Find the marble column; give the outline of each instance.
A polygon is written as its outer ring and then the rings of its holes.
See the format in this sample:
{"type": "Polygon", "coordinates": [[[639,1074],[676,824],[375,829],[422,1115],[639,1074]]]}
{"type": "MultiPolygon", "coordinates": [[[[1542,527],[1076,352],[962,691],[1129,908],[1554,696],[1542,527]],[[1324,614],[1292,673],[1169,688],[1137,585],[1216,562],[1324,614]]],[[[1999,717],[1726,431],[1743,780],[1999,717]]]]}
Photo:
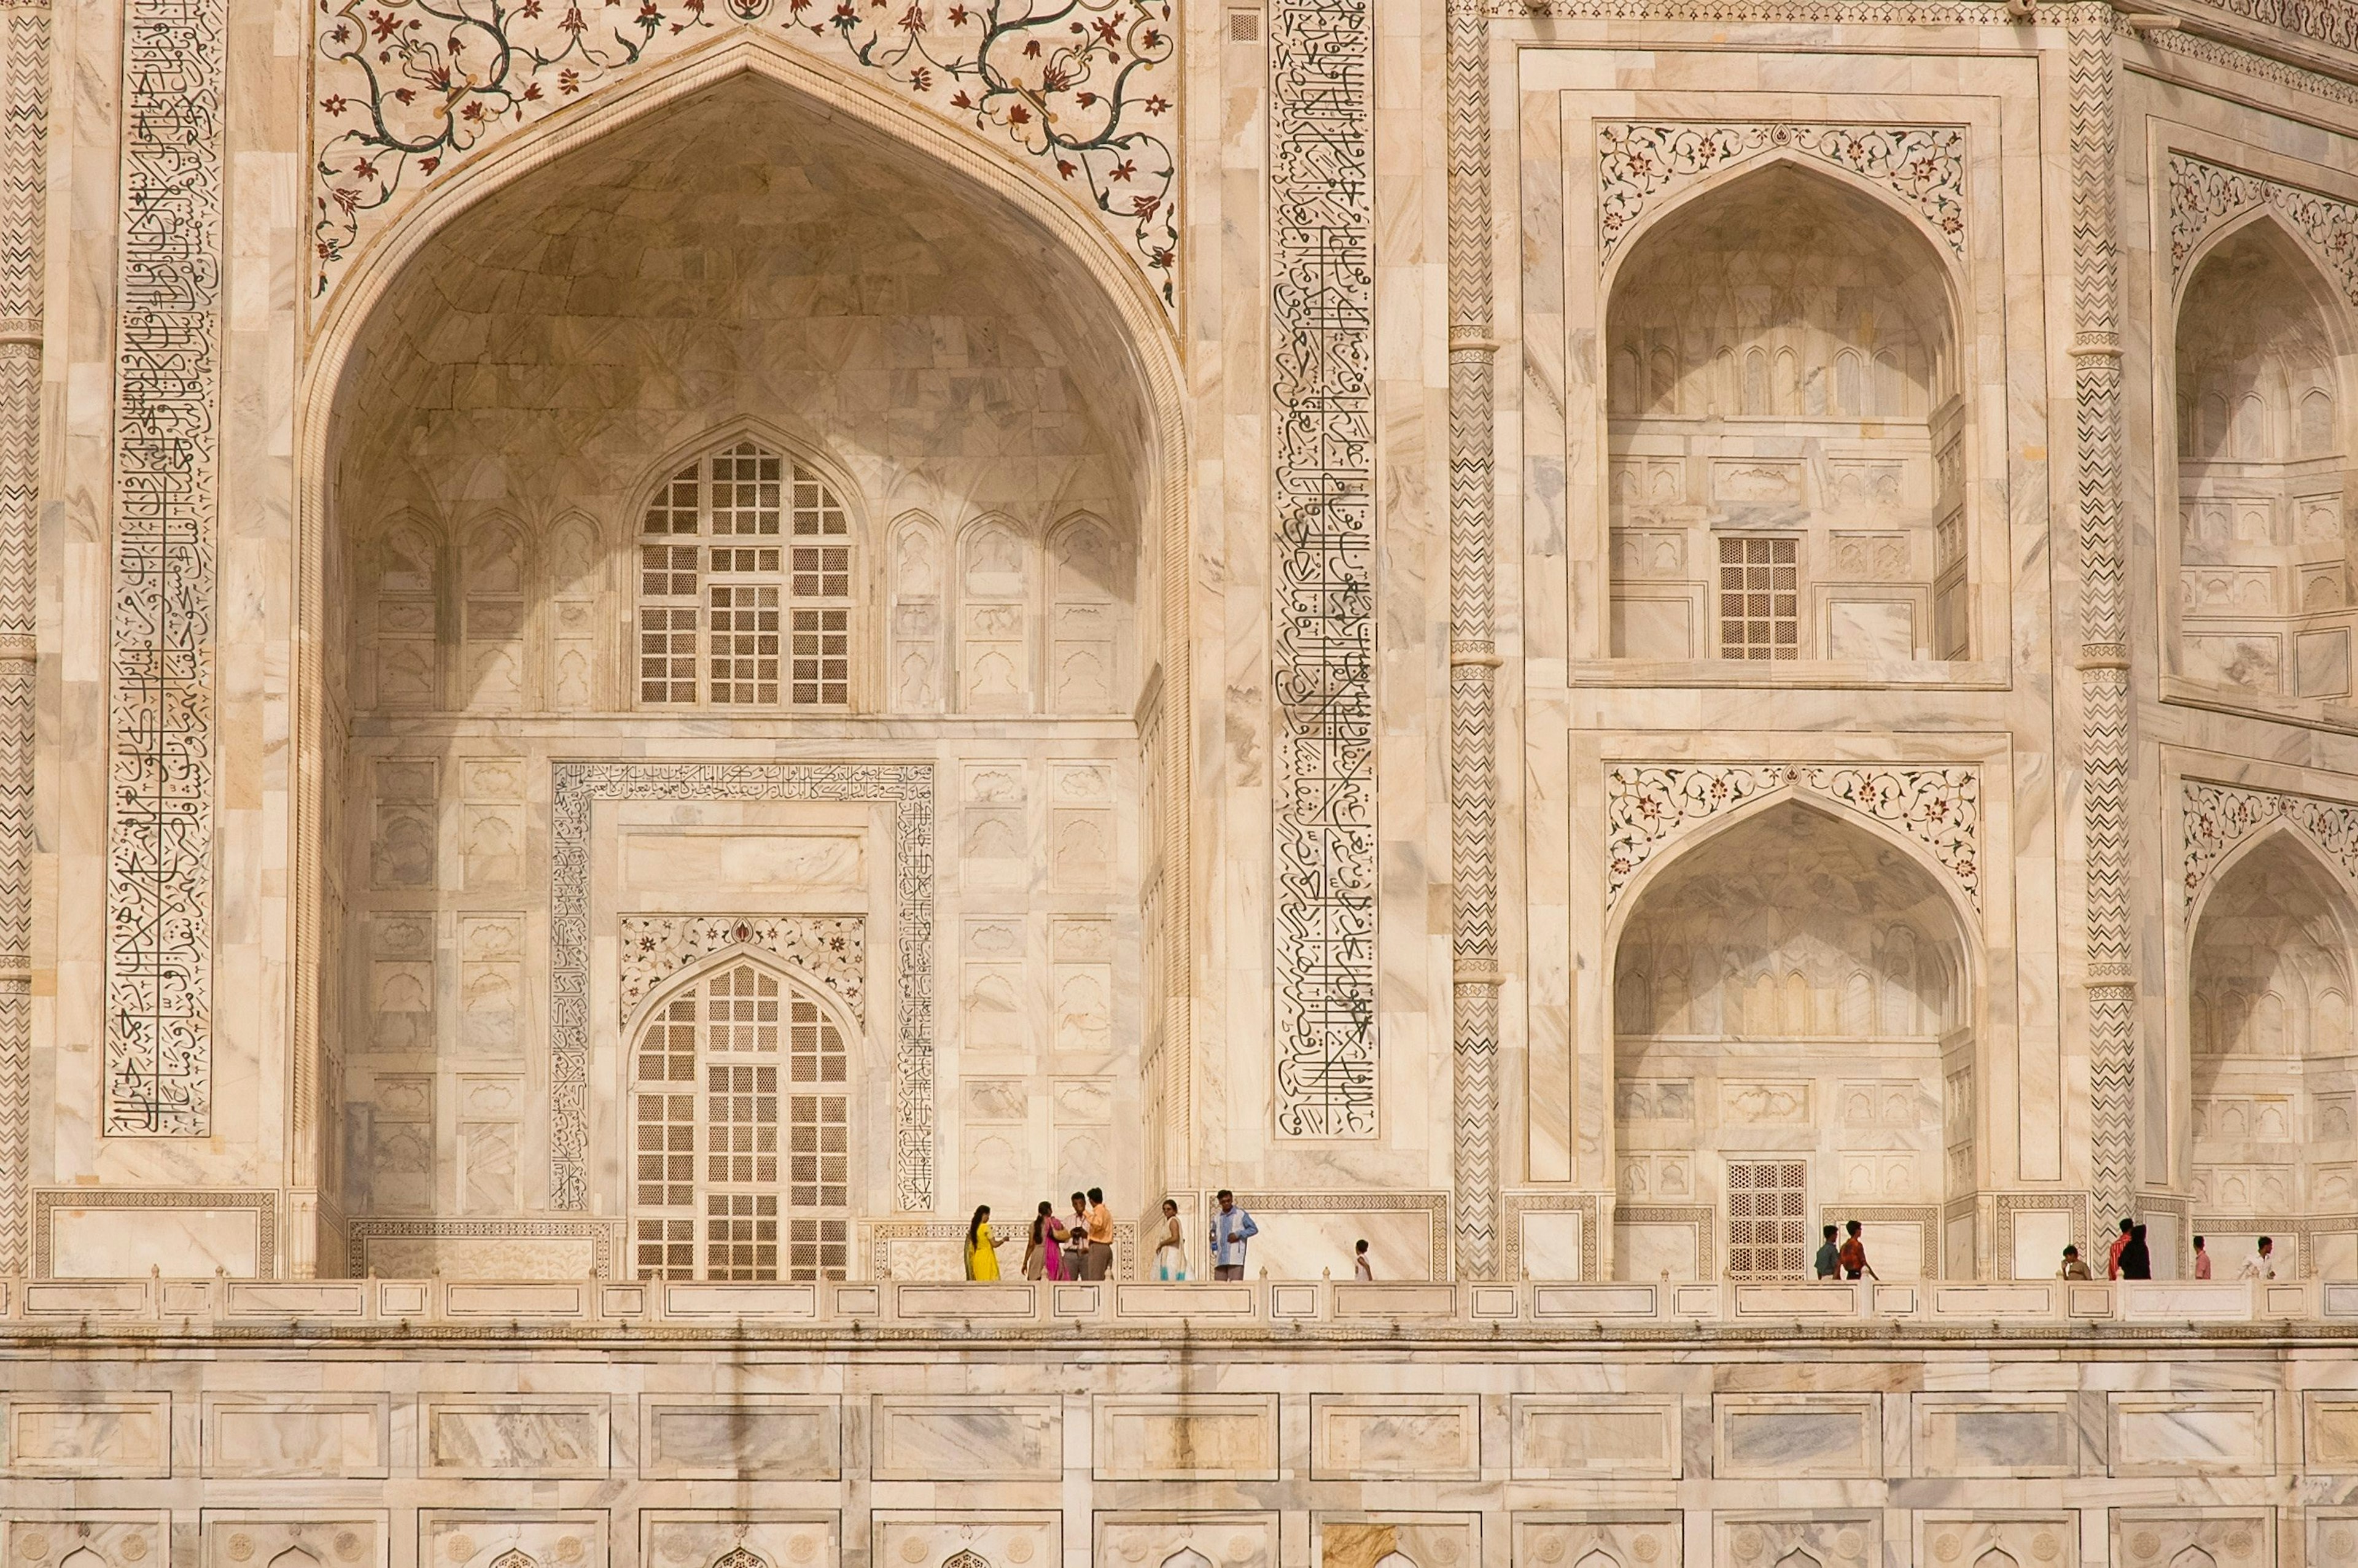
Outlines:
{"type": "Polygon", "coordinates": [[[2118,132],[2113,13],[2106,5],[2076,5],[2067,23],[2071,157],[2075,446],[2081,578],[2079,668],[2082,700],[2082,820],[2085,887],[2084,957],[2091,1084],[2090,1181],[2097,1222],[2127,1212],[2135,1184],[2136,1006],[2127,878],[2127,768],[2130,711],[2121,514],[2122,380],[2116,178],[2118,132]]]}
{"type": "Polygon", "coordinates": [[[1453,930],[1453,1104],[1456,1274],[1462,1278],[1495,1278],[1499,1263],[1498,1111],[1498,1002],[1495,688],[1499,662],[1494,637],[1494,412],[1489,162],[1488,34],[1480,0],[1449,0],[1447,61],[1450,541],[1451,790],[1453,930]]]}

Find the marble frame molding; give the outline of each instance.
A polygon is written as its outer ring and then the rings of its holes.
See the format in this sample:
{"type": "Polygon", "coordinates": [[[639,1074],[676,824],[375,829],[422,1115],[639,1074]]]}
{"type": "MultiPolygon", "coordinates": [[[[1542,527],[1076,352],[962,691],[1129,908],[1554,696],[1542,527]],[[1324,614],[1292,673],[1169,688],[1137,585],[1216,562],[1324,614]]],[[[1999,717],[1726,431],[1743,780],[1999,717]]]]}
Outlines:
{"type": "Polygon", "coordinates": [[[1524,1250],[1522,1223],[1524,1215],[1537,1213],[1571,1213],[1579,1216],[1581,1248],[1579,1281],[1589,1282],[1600,1280],[1598,1202],[1595,1195],[1552,1192],[1519,1192],[1501,1195],[1499,1222],[1503,1280],[1517,1281],[1522,1280],[1524,1250]]]}
{"type": "MultiPolygon", "coordinates": [[[[2043,321],[2017,322],[2006,299],[2008,257],[2038,250],[2036,148],[2008,124],[1996,77],[2009,67],[1990,59],[1952,92],[1893,97],[1568,84],[1576,71],[1549,71],[1544,85],[1521,84],[1526,102],[1555,96],[1553,146],[1546,149],[1562,211],[1546,220],[1543,253],[1523,260],[1526,297],[1551,299],[1565,324],[1606,321],[1614,292],[1641,239],[1660,222],[1779,163],[1861,194],[1923,240],[1947,290],[1966,414],[1962,431],[1967,581],[1975,589],[1968,658],[1860,665],[1814,659],[1766,670],[1710,657],[1659,661],[1614,657],[1610,652],[1611,513],[1606,387],[1583,379],[1566,384],[1561,406],[1524,403],[1526,467],[1537,453],[1570,453],[1561,559],[1550,562],[1567,580],[1534,586],[1530,618],[1566,621],[1560,633],[1573,687],[1839,687],[1870,678],[1880,687],[2003,689],[2010,678],[2009,615],[2022,589],[2015,576],[2017,523],[2006,494],[2026,481],[2015,471],[2009,442],[2037,438],[2036,425],[2010,405],[2005,387],[2009,367],[2044,366],[2043,321]],[[1878,179],[1777,141],[1831,128],[1897,135],[1920,126],[1955,132],[1961,170],[1953,182],[1967,248],[1929,221],[1914,200],[1878,179]],[[1602,254],[1606,179],[1598,129],[1631,125],[1690,127],[1760,139],[1765,145],[1662,185],[1602,254]],[[1533,269],[1562,267],[1563,277],[1541,288],[1531,283],[1533,269]]],[[[1545,345],[1551,362],[1581,362],[1589,351],[1582,340],[1545,345]]]]}
{"type": "Polygon", "coordinates": [[[591,816],[600,800],[811,800],[884,802],[892,806],[893,967],[892,1167],[894,1207],[907,1212],[931,1209],[935,1192],[934,880],[936,808],[933,764],[624,762],[552,762],[550,816],[550,991],[548,1066],[551,1209],[576,1212],[589,1207],[590,1152],[594,1112],[590,1089],[591,816]]]}
{"type": "Polygon", "coordinates": [[[230,1189],[135,1190],[70,1187],[36,1189],[31,1195],[31,1279],[46,1281],[54,1277],[53,1225],[57,1211],[76,1209],[128,1211],[167,1209],[244,1210],[254,1215],[257,1279],[277,1279],[280,1245],[280,1195],[277,1192],[230,1189]]]}
{"type": "MultiPolygon", "coordinates": [[[[318,1083],[326,857],[337,851],[321,840],[332,707],[324,689],[330,467],[336,439],[335,403],[346,366],[362,349],[373,309],[436,233],[471,208],[583,144],[738,73],[756,73],[808,98],[814,112],[834,114],[928,158],[1037,225],[1042,237],[1100,289],[1130,351],[1149,415],[1148,483],[1140,534],[1158,549],[1159,644],[1147,650],[1146,688],[1157,695],[1160,732],[1172,739],[1146,759],[1164,800],[1190,798],[1194,722],[1192,491],[1176,329],[1161,300],[1105,228],[956,127],[915,110],[834,63],[743,32],[719,47],[655,67],[574,113],[539,123],[473,161],[402,213],[358,257],[312,327],[293,395],[296,587],[294,696],[289,966],[292,977],[290,1119],[298,1134],[287,1176],[298,1212],[323,1186],[317,1108],[301,1102],[302,1087],[318,1083]]],[[[1160,904],[1168,968],[1187,990],[1195,984],[1195,870],[1188,814],[1174,812],[1158,834],[1166,865],[1160,904]]],[[[1182,1083],[1192,1077],[1191,1008],[1173,1005],[1161,1024],[1169,1071],[1182,1083]]],[[[288,1258],[295,1273],[314,1269],[310,1238],[294,1237],[288,1258]]]]}

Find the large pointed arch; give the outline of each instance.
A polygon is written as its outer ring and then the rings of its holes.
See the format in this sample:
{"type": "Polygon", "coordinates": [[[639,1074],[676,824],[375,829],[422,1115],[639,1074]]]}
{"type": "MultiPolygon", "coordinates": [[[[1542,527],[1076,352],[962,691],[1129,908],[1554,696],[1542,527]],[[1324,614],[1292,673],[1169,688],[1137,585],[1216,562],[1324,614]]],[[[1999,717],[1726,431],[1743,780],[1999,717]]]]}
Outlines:
{"type": "Polygon", "coordinates": [[[2338,345],[2344,353],[2358,346],[2358,320],[2352,319],[2353,302],[2331,283],[2336,271],[2333,260],[2273,207],[2264,203],[2248,208],[2205,232],[2177,268],[2172,289],[2174,330],[2188,291],[2200,271],[2214,254],[2256,229],[2266,231],[2269,243],[2285,247],[2306,264],[2305,281],[2311,285],[2314,300],[2336,334],[2338,345]]]}
{"type": "MultiPolygon", "coordinates": [[[[297,389],[297,796],[293,813],[295,997],[290,1110],[298,1144],[294,1185],[307,1191],[320,1181],[320,966],[327,920],[322,834],[332,781],[325,761],[341,718],[323,689],[337,662],[328,654],[333,600],[325,563],[331,557],[334,463],[343,407],[355,369],[370,353],[372,323],[428,247],[471,216],[568,156],[724,87],[756,89],[829,134],[862,139],[924,170],[1025,254],[1033,287],[1056,305],[1106,367],[1105,393],[1136,408],[1130,514],[1142,552],[1141,617],[1153,621],[1141,729],[1159,738],[1146,762],[1164,802],[1188,798],[1193,653],[1189,643],[1188,515],[1178,359],[1170,322],[1137,268],[1096,222],[998,155],[826,61],[750,33],[651,70],[632,84],[533,127],[460,170],[398,219],[356,262],[319,323],[297,389]]],[[[1171,971],[1192,975],[1192,874],[1184,819],[1174,817],[1151,838],[1168,863],[1156,909],[1171,971]]],[[[1183,1049],[1187,1008],[1169,1007],[1153,1022],[1183,1049]]],[[[882,511],[899,511],[898,498],[882,497],[882,511]]]]}

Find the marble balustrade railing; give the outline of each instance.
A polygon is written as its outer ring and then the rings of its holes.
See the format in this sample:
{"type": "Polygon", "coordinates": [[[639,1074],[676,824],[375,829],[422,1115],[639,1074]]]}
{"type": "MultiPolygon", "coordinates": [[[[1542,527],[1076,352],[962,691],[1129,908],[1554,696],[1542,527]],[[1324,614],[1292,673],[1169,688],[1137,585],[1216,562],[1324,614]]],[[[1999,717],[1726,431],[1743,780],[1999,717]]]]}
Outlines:
{"type": "Polygon", "coordinates": [[[0,1335],[70,1329],[168,1333],[277,1326],[311,1330],[508,1326],[538,1332],[697,1328],[856,1333],[867,1329],[963,1333],[1089,1329],[1173,1334],[1200,1329],[1501,1335],[1551,1337],[1635,1331],[1865,1327],[1974,1333],[2077,1325],[2295,1325],[2317,1332],[2358,1331],[2358,1281],[2076,1283],[2043,1281],[1834,1284],[1652,1282],[1476,1284],[1264,1281],[1229,1283],[825,1282],[350,1281],[246,1281],[228,1278],[0,1282],[0,1335]]]}

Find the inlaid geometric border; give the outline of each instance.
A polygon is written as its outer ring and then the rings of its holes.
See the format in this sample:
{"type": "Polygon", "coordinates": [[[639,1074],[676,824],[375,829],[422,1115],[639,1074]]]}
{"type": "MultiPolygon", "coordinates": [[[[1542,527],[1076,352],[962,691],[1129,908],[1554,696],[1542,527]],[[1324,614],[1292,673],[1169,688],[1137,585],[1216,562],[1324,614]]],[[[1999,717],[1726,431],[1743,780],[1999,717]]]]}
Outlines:
{"type": "Polygon", "coordinates": [[[1528,1213],[1574,1213],[1580,1217],[1581,1254],[1579,1281],[1594,1281],[1599,1279],[1597,1201],[1595,1195],[1554,1193],[1509,1193],[1499,1199],[1504,1255],[1502,1277],[1510,1282],[1522,1281],[1524,1263],[1521,1218],[1528,1213]]]}
{"type": "Polygon", "coordinates": [[[1711,1206],[1624,1206],[1617,1203],[1611,1215],[1615,1227],[1636,1224],[1676,1225],[1691,1227],[1694,1237],[1694,1281],[1712,1281],[1718,1278],[1715,1269],[1718,1210],[1711,1206]]]}
{"type": "Polygon", "coordinates": [[[587,1240],[591,1244],[592,1278],[614,1278],[615,1244],[622,1222],[604,1220],[384,1218],[362,1218],[349,1222],[348,1247],[356,1274],[364,1276],[374,1272],[368,1258],[369,1243],[377,1240],[446,1239],[461,1240],[587,1240]]]}
{"type": "Polygon", "coordinates": [[[551,838],[550,1206],[560,1211],[584,1211],[588,1206],[591,814],[598,800],[868,801],[892,804],[896,1003],[893,1022],[893,1182],[897,1209],[922,1212],[933,1207],[935,1186],[934,921],[935,780],[931,764],[725,763],[559,761],[552,763],[551,838]]]}
{"type": "Polygon", "coordinates": [[[2014,1274],[2016,1216],[2020,1213],[2064,1213],[2070,1222],[2070,1240],[2085,1259],[2091,1247],[2088,1195],[2074,1193],[2002,1193],[1996,1195],[1992,1253],[1993,1273],[2008,1280],[2020,1277],[2014,1274]]]}
{"type": "Polygon", "coordinates": [[[52,1227],[54,1214],[60,1209],[122,1210],[215,1209],[249,1211],[255,1215],[257,1278],[269,1281],[277,1277],[279,1194],[268,1190],[126,1190],[92,1188],[36,1189],[32,1198],[33,1244],[33,1279],[53,1279],[52,1227]]]}
{"type": "Polygon", "coordinates": [[[1848,1204],[1831,1199],[1819,1205],[1819,1223],[1841,1226],[1855,1218],[1865,1224],[1895,1224],[1916,1225],[1921,1231],[1920,1277],[1925,1281],[1940,1280],[1944,1260],[1940,1254],[1942,1214],[1939,1205],[1848,1204]]]}

